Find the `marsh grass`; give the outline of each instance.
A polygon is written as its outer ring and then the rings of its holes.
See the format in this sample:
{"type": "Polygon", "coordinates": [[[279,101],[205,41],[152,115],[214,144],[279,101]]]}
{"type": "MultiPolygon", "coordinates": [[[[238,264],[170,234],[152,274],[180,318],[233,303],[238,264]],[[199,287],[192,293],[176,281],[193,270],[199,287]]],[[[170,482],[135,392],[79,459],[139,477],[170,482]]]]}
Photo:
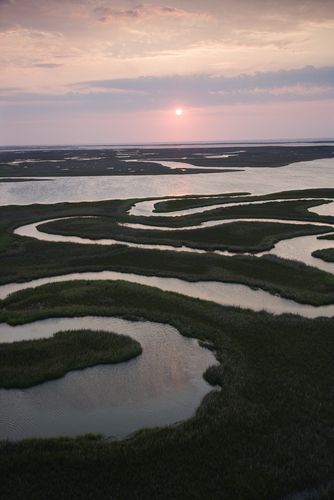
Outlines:
{"type": "Polygon", "coordinates": [[[243,284],[268,291],[299,302],[317,305],[324,305],[334,303],[334,276],[330,274],[295,261],[290,261],[272,256],[255,257],[251,256],[240,256],[228,257],[211,254],[194,254],[182,252],[137,249],[120,246],[80,245],[76,244],[43,242],[27,238],[17,238],[17,245],[9,248],[1,256],[0,283],[21,282],[49,276],[79,272],[96,272],[106,270],[152,276],[173,277],[192,282],[199,281],[212,281],[243,284]]]}
{"type": "Polygon", "coordinates": [[[14,241],[14,237],[8,233],[0,230],[0,252],[4,251],[5,250],[12,245],[14,241]]]}
{"type": "Polygon", "coordinates": [[[123,362],[139,355],[142,351],[140,344],[136,341],[127,336],[120,335],[110,332],[86,330],[56,332],[51,338],[4,343],[0,344],[0,388],[25,388],[53,379],[61,377],[71,370],[77,370],[100,364],[107,364],[123,362]]]}
{"type": "Polygon", "coordinates": [[[312,254],[312,256],[323,260],[327,262],[334,262],[334,248],[329,248],[327,249],[323,249],[314,251],[312,254]]]}
{"type": "Polygon", "coordinates": [[[324,235],[319,237],[318,239],[323,240],[334,240],[334,234],[327,234],[329,235],[324,235]]]}

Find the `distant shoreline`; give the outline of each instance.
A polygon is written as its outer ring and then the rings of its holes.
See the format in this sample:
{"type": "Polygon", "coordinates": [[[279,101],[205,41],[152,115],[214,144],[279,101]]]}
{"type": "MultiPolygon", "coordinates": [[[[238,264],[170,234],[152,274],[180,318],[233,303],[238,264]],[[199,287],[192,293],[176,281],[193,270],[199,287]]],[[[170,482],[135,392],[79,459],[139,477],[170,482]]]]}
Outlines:
{"type": "Polygon", "coordinates": [[[286,166],[294,163],[331,158],[334,158],[334,146],[310,144],[306,146],[283,145],[245,146],[238,145],[230,146],[220,146],[210,145],[175,147],[153,147],[121,149],[115,149],[103,147],[97,148],[69,149],[47,149],[7,151],[0,149],[0,178],[27,178],[37,177],[41,178],[52,177],[89,176],[176,175],[223,173],[242,171],[248,168],[274,168],[286,166]]]}

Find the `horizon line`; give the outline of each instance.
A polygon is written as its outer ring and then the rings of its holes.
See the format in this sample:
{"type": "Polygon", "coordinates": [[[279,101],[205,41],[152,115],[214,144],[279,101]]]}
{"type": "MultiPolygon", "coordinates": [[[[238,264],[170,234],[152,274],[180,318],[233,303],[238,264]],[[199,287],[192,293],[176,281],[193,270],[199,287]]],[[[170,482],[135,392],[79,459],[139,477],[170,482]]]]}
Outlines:
{"type": "Polygon", "coordinates": [[[318,142],[334,142],[334,137],[311,137],[302,138],[297,138],[262,139],[227,140],[210,140],[188,141],[163,141],[141,142],[134,141],[134,142],[108,142],[65,143],[49,143],[13,144],[0,144],[0,148],[11,148],[16,147],[20,148],[29,147],[29,148],[36,147],[66,147],[73,146],[78,147],[99,146],[101,147],[106,146],[110,147],[123,146],[127,147],[134,146],[132,147],[143,146],[169,146],[188,145],[233,144],[258,144],[273,143],[277,144],[284,143],[301,143],[305,142],[309,143],[318,142]]]}

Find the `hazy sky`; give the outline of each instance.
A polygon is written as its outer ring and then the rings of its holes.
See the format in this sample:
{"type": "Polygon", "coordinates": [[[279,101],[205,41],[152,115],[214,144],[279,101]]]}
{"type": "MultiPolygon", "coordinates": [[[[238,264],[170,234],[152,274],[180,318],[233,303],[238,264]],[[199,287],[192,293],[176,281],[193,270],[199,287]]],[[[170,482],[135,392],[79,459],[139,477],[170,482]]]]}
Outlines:
{"type": "Polygon", "coordinates": [[[148,3],[126,0],[0,0],[0,144],[31,144],[222,140],[321,137],[334,137],[334,0],[152,0],[148,3]],[[179,118],[174,114],[177,107],[183,108],[184,112],[179,118]]]}

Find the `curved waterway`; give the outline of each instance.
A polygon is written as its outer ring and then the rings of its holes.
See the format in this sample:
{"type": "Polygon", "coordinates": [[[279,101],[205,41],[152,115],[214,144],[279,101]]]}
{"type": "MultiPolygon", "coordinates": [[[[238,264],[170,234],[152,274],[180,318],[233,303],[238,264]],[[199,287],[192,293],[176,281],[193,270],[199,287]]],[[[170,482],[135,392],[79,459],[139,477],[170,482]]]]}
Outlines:
{"type": "Polygon", "coordinates": [[[305,317],[312,318],[323,316],[329,317],[334,316],[334,304],[323,306],[314,306],[295,302],[270,293],[260,289],[254,289],[244,285],[211,281],[189,282],[180,279],[152,276],[138,275],[130,273],[123,273],[111,271],[102,271],[100,272],[93,272],[75,273],[38,279],[21,283],[11,283],[0,287],[0,298],[2,299],[14,292],[50,283],[78,280],[122,280],[155,287],[163,291],[176,292],[194,298],[211,301],[221,305],[250,309],[256,311],[266,311],[275,314],[298,314],[305,317]]]}
{"type": "MultiPolygon", "coordinates": [[[[275,314],[290,313],[312,318],[320,316],[334,316],[334,305],[322,306],[318,307],[302,304],[283,298],[260,289],[255,290],[245,285],[216,282],[212,281],[196,283],[187,282],[179,279],[159,277],[105,271],[96,273],[79,273],[36,280],[32,282],[6,285],[0,288],[0,296],[2,297],[11,292],[45,283],[75,279],[120,279],[156,287],[165,291],[172,291],[193,297],[212,301],[222,305],[248,308],[257,311],[263,310],[275,314]]],[[[257,253],[258,256],[267,255],[273,255],[287,259],[296,260],[330,273],[334,273],[334,264],[313,257],[312,252],[318,249],[331,248],[334,244],[329,240],[319,240],[317,235],[309,235],[283,240],[279,242],[269,251],[257,253]]],[[[41,240],[59,242],[68,242],[80,244],[95,244],[104,245],[121,244],[131,247],[174,251],[206,253],[206,250],[196,250],[185,246],[179,247],[164,245],[132,243],[123,240],[107,239],[94,240],[86,238],[45,233],[40,229],[41,225],[53,220],[45,220],[19,227],[15,230],[16,234],[41,240]]],[[[243,221],[270,222],[281,222],[295,224],[314,225],[334,229],[333,224],[320,223],[308,221],[288,221],[276,219],[244,218],[242,219],[225,219],[217,221],[209,221],[197,227],[206,227],[218,224],[226,224],[243,221]]],[[[237,253],[226,251],[215,251],[216,254],[232,256],[237,253]]],[[[154,208],[154,202],[150,202],[150,214],[154,208]]],[[[197,211],[203,210],[207,207],[199,207],[197,211]]],[[[235,203],[232,205],[239,205],[242,203],[235,203]]],[[[142,229],[147,227],[142,225],[142,229]]]]}
{"type": "MultiPolygon", "coordinates": [[[[207,250],[192,248],[184,245],[180,246],[164,245],[151,243],[136,243],[120,239],[102,238],[96,239],[67,235],[60,235],[55,233],[43,232],[43,225],[57,221],[71,219],[96,218],[87,216],[76,217],[66,217],[44,220],[18,227],[14,230],[14,234],[21,236],[28,237],[44,241],[81,244],[90,245],[122,245],[134,248],[139,248],[183,252],[207,253],[207,250]]],[[[137,229],[146,229],[160,231],[169,231],[199,229],[242,222],[254,222],[277,223],[305,226],[317,226],[325,229],[328,227],[330,232],[334,228],[334,224],[321,223],[306,221],[295,221],[264,218],[244,218],[234,219],[223,219],[203,222],[202,225],[173,228],[168,228],[153,226],[148,226],[137,224],[119,224],[122,226],[137,229]]],[[[214,253],[228,256],[239,255],[243,252],[222,251],[217,250],[214,253]]],[[[326,243],[323,242],[318,244],[326,248],[326,243]]],[[[327,245],[332,245],[327,240],[327,245]]],[[[250,252],[244,252],[244,254],[250,254],[250,252]]]]}
{"type": "MultiPolygon", "coordinates": [[[[60,235],[43,232],[41,226],[47,223],[72,218],[66,217],[64,218],[50,219],[30,224],[25,225],[15,229],[14,233],[21,236],[29,237],[44,241],[61,242],[66,243],[107,245],[120,244],[130,247],[167,251],[199,253],[207,253],[207,251],[193,248],[183,245],[178,247],[170,245],[166,245],[142,243],[134,243],[123,240],[106,238],[102,239],[93,239],[74,236],[60,235]]],[[[334,264],[312,256],[313,251],[321,249],[332,248],[334,243],[330,240],[319,240],[317,235],[308,235],[282,240],[275,244],[271,250],[263,252],[251,252],[259,256],[266,255],[274,255],[283,258],[298,261],[330,273],[334,273],[334,264]]],[[[241,222],[270,222],[297,225],[311,225],[334,230],[334,224],[306,221],[262,218],[249,218],[245,217],[236,219],[223,219],[212,221],[208,221],[196,226],[190,226],[183,228],[168,228],[153,226],[147,226],[140,224],[122,224],[131,228],[169,231],[197,229],[219,225],[241,222]]],[[[242,252],[223,251],[215,250],[214,254],[228,256],[241,255],[242,252]]],[[[244,252],[245,255],[250,255],[250,252],[244,252]]]]}
{"type": "Polygon", "coordinates": [[[101,433],[110,438],[122,438],[141,428],[168,425],[184,420],[193,416],[203,397],[213,389],[203,378],[203,374],[208,367],[217,363],[214,356],[210,350],[200,347],[197,340],[181,336],[176,329],[168,325],[148,322],[132,322],[117,318],[97,317],[88,316],[80,318],[65,318],[49,319],[13,327],[0,323],[0,342],[9,342],[48,337],[61,330],[89,328],[114,332],[131,336],[141,344],[143,351],[141,355],[127,362],[111,365],[101,365],[67,373],[64,377],[26,389],[14,390],[0,390],[0,439],[19,439],[31,437],[45,437],[67,435],[73,436],[90,432],[101,433]]]}

